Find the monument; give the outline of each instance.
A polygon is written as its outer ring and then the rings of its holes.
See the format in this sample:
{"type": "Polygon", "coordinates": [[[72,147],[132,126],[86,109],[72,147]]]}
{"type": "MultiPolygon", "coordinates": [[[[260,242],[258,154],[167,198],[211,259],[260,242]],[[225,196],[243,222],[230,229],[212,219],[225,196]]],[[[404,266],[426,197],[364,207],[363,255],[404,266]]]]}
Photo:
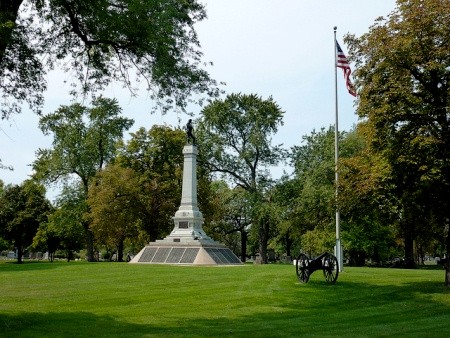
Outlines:
{"type": "Polygon", "coordinates": [[[173,218],[174,224],[174,228],[168,236],[161,240],[157,240],[146,245],[129,263],[166,264],[201,265],[238,265],[242,264],[239,258],[228,248],[224,245],[215,241],[206,234],[202,228],[203,220],[203,216],[198,207],[197,200],[197,177],[196,173],[197,165],[197,157],[198,153],[193,132],[192,122],[190,119],[186,127],[186,132],[187,142],[183,149],[184,161],[183,167],[182,190],[181,203],[173,218]]]}

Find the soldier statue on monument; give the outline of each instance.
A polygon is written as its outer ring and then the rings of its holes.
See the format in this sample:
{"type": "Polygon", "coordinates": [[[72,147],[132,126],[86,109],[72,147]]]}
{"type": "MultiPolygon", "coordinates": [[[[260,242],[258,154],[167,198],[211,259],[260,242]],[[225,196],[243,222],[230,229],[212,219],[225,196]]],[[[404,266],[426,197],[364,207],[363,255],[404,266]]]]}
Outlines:
{"type": "Polygon", "coordinates": [[[193,135],[193,130],[192,119],[189,119],[187,124],[186,125],[186,139],[188,144],[196,145],[196,140],[194,134],[193,135]]]}

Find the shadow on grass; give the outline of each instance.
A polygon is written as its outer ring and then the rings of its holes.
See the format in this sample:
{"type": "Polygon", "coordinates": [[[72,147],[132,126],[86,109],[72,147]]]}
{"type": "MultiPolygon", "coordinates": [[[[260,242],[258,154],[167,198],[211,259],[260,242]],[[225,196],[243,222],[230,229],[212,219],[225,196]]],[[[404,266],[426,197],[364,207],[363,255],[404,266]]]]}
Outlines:
{"type": "Polygon", "coordinates": [[[422,265],[418,267],[418,269],[423,270],[440,270],[444,271],[445,270],[443,266],[441,265],[435,264],[431,265],[432,264],[428,265],[422,265]]]}
{"type": "Polygon", "coordinates": [[[53,269],[57,268],[66,263],[55,262],[41,261],[30,261],[26,260],[20,264],[15,261],[0,261],[0,272],[28,271],[44,270],[53,269]]]}
{"type": "Polygon", "coordinates": [[[137,314],[148,313],[150,324],[133,322],[132,318],[101,315],[85,312],[24,312],[16,314],[0,313],[0,337],[11,337],[190,337],[222,336],[241,337],[257,337],[338,336],[400,336],[445,337],[450,330],[450,323],[448,315],[450,311],[450,303],[446,300],[450,291],[437,282],[413,282],[400,285],[377,285],[345,281],[332,286],[324,281],[315,281],[290,288],[270,301],[260,300],[265,306],[265,310],[255,310],[244,307],[230,311],[224,308],[223,315],[197,319],[195,309],[191,310],[185,317],[175,318],[169,314],[160,318],[153,318],[151,308],[136,307],[137,314]]]}
{"type": "Polygon", "coordinates": [[[299,289],[295,300],[286,305],[289,309],[301,308],[305,310],[302,318],[304,325],[310,328],[309,334],[330,335],[323,327],[328,328],[333,335],[354,335],[358,336],[401,335],[429,337],[447,337],[450,330],[450,289],[445,287],[442,282],[432,281],[421,281],[405,282],[400,285],[380,285],[364,282],[341,281],[334,285],[321,281],[313,281],[312,283],[299,285],[299,289]],[[306,294],[311,298],[306,302],[301,298],[306,294]],[[322,321],[326,325],[321,325],[322,321]]]}
{"type": "Polygon", "coordinates": [[[168,331],[146,325],[134,324],[120,321],[110,316],[102,316],[96,315],[86,312],[55,312],[53,313],[23,313],[15,315],[10,315],[0,314],[0,337],[99,337],[142,337],[146,335],[160,334],[168,331]]]}

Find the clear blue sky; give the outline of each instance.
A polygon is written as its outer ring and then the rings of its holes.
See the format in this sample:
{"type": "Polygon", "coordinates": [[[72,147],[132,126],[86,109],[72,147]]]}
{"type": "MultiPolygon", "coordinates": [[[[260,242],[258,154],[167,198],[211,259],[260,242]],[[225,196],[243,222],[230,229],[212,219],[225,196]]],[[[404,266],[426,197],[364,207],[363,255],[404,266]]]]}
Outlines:
{"type": "MultiPolygon", "coordinates": [[[[227,84],[224,89],[227,93],[240,92],[246,94],[255,93],[265,98],[272,96],[285,113],[283,125],[272,141],[277,144],[283,143],[286,148],[300,144],[302,136],[334,124],[334,56],[333,27],[338,26],[337,38],[346,54],[347,48],[341,39],[347,32],[359,36],[367,32],[378,16],[386,16],[395,9],[395,0],[329,0],[311,1],[289,0],[205,0],[208,15],[207,19],[196,26],[205,60],[215,63],[209,70],[212,77],[227,84]]],[[[14,171],[0,170],[0,178],[6,183],[20,184],[31,172],[30,164],[34,161],[36,149],[50,147],[52,139],[43,135],[38,128],[38,117],[25,109],[24,113],[5,121],[0,121],[0,157],[5,165],[13,165],[14,171]]],[[[150,113],[151,102],[143,90],[137,98],[133,98],[118,85],[110,88],[104,95],[118,99],[125,116],[135,119],[134,131],[143,126],[149,129],[153,124],[184,125],[188,117],[169,113],[165,115],[150,113]]],[[[49,87],[43,113],[53,112],[61,105],[70,105],[69,86],[63,82],[70,76],[57,70],[48,75],[49,87]]],[[[353,97],[346,92],[341,70],[338,70],[339,130],[349,130],[357,121],[353,97]]],[[[191,107],[195,117],[199,117],[200,107],[191,107]]],[[[276,178],[283,170],[275,168],[273,174],[276,178]]]]}

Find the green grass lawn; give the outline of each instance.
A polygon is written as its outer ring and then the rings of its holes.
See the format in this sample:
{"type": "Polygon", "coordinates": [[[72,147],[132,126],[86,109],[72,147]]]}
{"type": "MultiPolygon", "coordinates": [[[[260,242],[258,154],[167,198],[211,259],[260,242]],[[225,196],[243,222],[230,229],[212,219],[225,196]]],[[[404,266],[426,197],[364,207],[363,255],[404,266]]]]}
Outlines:
{"type": "Polygon", "coordinates": [[[203,267],[140,265],[121,263],[49,263],[45,262],[18,264],[0,262],[0,337],[219,337],[223,336],[262,337],[337,336],[354,337],[377,336],[434,337],[450,337],[450,290],[444,286],[444,271],[429,269],[408,270],[373,268],[345,268],[335,285],[326,284],[322,271],[314,272],[308,284],[300,284],[297,280],[294,266],[278,264],[268,265],[246,265],[238,267],[203,267]]]}

